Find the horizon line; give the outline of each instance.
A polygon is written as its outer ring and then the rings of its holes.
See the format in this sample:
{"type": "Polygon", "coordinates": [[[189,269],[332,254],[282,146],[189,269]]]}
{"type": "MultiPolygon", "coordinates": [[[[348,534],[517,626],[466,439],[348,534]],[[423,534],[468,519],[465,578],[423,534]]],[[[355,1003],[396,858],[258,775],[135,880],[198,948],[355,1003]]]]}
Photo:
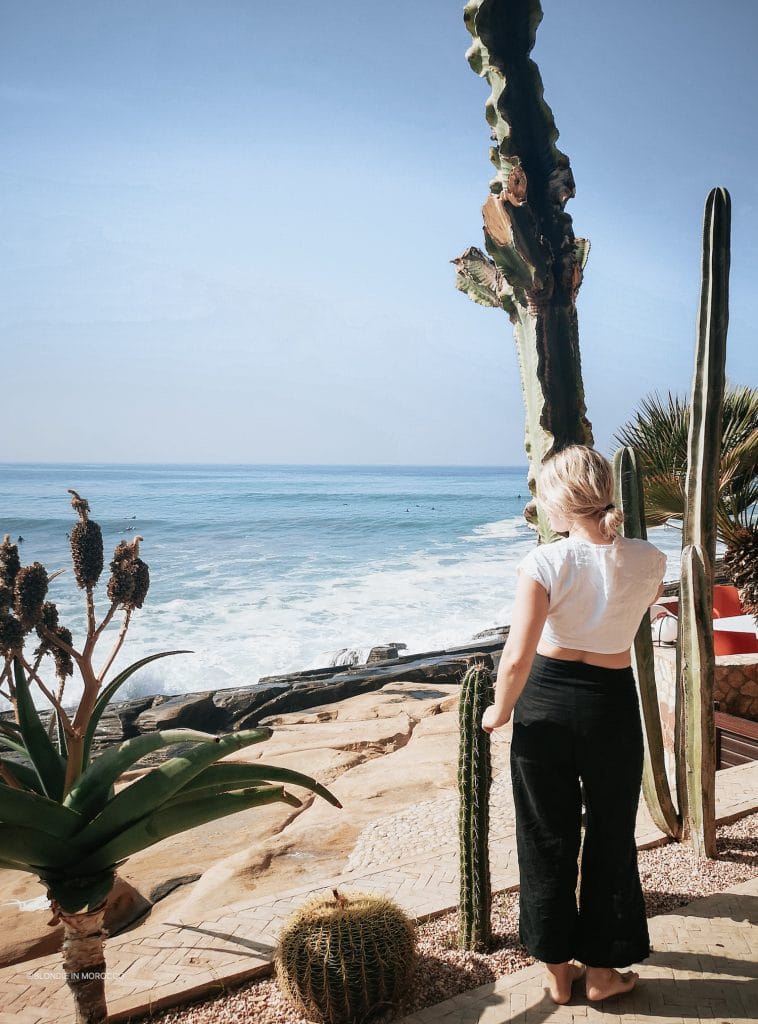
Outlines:
{"type": "Polygon", "coordinates": [[[62,460],[50,461],[19,460],[15,461],[0,461],[0,467],[17,467],[22,466],[45,467],[55,466],[128,467],[171,467],[282,468],[386,468],[390,469],[417,468],[464,469],[468,468],[483,469],[529,469],[528,464],[460,463],[360,463],[314,462],[301,463],[293,462],[197,462],[109,461],[66,461],[62,460]]]}

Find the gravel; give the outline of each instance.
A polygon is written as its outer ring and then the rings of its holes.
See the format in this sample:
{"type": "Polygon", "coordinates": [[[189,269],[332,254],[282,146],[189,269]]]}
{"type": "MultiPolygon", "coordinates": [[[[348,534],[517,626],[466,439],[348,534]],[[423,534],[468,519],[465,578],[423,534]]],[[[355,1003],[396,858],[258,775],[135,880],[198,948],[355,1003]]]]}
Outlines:
{"type": "MultiPolygon", "coordinates": [[[[418,964],[414,982],[401,1012],[408,1014],[536,963],[518,943],[518,891],[495,896],[492,909],[493,949],[486,954],[467,953],[456,949],[457,913],[448,913],[418,926],[418,964]]],[[[698,898],[721,891],[758,875],[758,812],[717,828],[717,857],[713,860],[697,860],[688,847],[673,843],[639,852],[638,861],[648,917],[668,913],[698,898]]],[[[206,1001],[154,1015],[145,1019],[166,1024],[305,1024],[306,1020],[286,1003],[273,978],[267,978],[206,1001]]]]}

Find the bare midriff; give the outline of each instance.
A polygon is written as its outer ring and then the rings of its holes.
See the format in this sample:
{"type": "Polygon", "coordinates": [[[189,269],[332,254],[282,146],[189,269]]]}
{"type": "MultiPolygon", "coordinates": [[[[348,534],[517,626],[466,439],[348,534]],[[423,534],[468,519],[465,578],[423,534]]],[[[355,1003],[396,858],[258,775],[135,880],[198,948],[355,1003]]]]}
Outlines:
{"type": "Polygon", "coordinates": [[[568,661],[578,662],[602,668],[615,669],[623,669],[631,666],[631,657],[630,650],[608,654],[565,648],[541,643],[537,646],[537,653],[545,657],[568,661]]]}

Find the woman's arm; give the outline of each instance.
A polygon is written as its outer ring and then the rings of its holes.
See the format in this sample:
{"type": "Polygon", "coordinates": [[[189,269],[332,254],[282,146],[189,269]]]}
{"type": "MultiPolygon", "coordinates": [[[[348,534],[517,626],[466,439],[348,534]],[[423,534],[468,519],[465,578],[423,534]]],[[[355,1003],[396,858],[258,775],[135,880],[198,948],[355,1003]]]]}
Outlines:
{"type": "Polygon", "coordinates": [[[495,703],[485,710],[482,721],[484,731],[489,732],[506,724],[509,720],[514,706],[527,680],[549,608],[549,599],[544,587],[522,571],[518,578],[510,631],[499,662],[495,692],[495,703]]]}

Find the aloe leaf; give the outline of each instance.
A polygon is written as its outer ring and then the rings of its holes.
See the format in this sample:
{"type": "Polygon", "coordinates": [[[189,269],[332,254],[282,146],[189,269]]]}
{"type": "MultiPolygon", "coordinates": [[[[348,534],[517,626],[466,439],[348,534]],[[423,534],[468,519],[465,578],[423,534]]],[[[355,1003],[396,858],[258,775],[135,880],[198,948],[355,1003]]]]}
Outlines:
{"type": "Polygon", "coordinates": [[[21,738],[21,733],[20,727],[16,722],[9,720],[4,720],[0,719],[0,733],[8,736],[11,738],[21,738]]]}
{"type": "Polygon", "coordinates": [[[26,751],[38,773],[46,794],[53,799],[58,801],[62,800],[65,776],[65,762],[55,749],[40,720],[32,699],[24,672],[19,659],[14,658],[14,672],[19,722],[26,747],[26,751]]]}
{"type": "Polygon", "coordinates": [[[230,753],[271,737],[271,730],[256,729],[236,733],[223,737],[213,744],[202,744],[156,767],[148,774],[129,785],[107,802],[97,817],[92,820],[88,833],[89,840],[103,841],[149,814],[173,796],[211,764],[230,753]]]}
{"type": "Polygon", "coordinates": [[[0,785],[0,821],[3,825],[14,826],[25,826],[34,821],[39,830],[57,838],[69,838],[77,832],[82,822],[79,815],[47,797],[0,785]]]}
{"type": "Polygon", "coordinates": [[[273,782],[301,786],[310,790],[339,809],[342,805],[339,800],[328,790],[317,782],[313,778],[293,770],[258,763],[251,765],[231,764],[215,764],[205,769],[183,787],[176,796],[183,798],[186,795],[198,795],[207,788],[221,786],[227,789],[242,788],[263,783],[273,782]]]}
{"type": "MultiPolygon", "coordinates": [[[[181,791],[162,804],[160,808],[170,808],[196,801],[201,798],[206,799],[212,796],[226,795],[253,789],[265,789],[265,786],[248,785],[244,787],[238,785],[222,783],[207,785],[198,790],[189,792],[181,791]]],[[[284,802],[298,808],[303,806],[302,801],[298,798],[291,794],[287,794],[287,798],[284,802]]]]}
{"type": "Polygon", "coordinates": [[[105,751],[80,775],[63,802],[88,820],[99,812],[108,800],[111,789],[121,774],[146,755],[169,745],[190,742],[217,745],[221,742],[219,737],[190,729],[179,729],[141,735],[124,741],[120,744],[105,751]]]}
{"type": "Polygon", "coordinates": [[[24,826],[0,824],[0,859],[28,865],[32,867],[59,869],[70,863],[76,855],[74,845],[70,840],[65,840],[35,828],[24,826]]]}
{"type": "Polygon", "coordinates": [[[116,870],[111,868],[84,877],[76,868],[72,870],[65,870],[61,872],[51,871],[40,872],[40,879],[47,889],[50,898],[66,913],[71,914],[90,911],[102,905],[112,889],[116,870]]]}
{"type": "Polygon", "coordinates": [[[37,869],[28,864],[0,858],[0,869],[21,871],[33,874],[38,875],[37,869]]]}
{"type": "Polygon", "coordinates": [[[138,670],[151,662],[165,657],[192,652],[187,650],[176,650],[156,654],[148,656],[133,663],[117,675],[100,694],[94,708],[85,733],[83,752],[83,764],[88,766],[91,748],[97,726],[104,711],[118,689],[138,670]]]}
{"type": "MultiPolygon", "coordinates": [[[[161,807],[79,861],[79,868],[85,872],[101,870],[172,835],[184,832],[203,824],[253,807],[276,802],[291,802],[292,798],[281,786],[275,786],[210,797],[166,807],[161,807]]],[[[87,841],[87,828],[82,838],[87,841]]]]}
{"type": "Polygon", "coordinates": [[[26,746],[21,742],[19,742],[6,736],[0,736],[0,748],[11,750],[29,757],[29,753],[26,746]]]}
{"type": "Polygon", "coordinates": [[[68,757],[68,745],[63,720],[56,708],[56,729],[58,748],[61,756],[65,759],[68,757]]]}
{"type": "Polygon", "coordinates": [[[26,790],[43,795],[45,794],[38,775],[31,765],[24,764],[3,762],[9,769],[18,783],[26,790]]]}

